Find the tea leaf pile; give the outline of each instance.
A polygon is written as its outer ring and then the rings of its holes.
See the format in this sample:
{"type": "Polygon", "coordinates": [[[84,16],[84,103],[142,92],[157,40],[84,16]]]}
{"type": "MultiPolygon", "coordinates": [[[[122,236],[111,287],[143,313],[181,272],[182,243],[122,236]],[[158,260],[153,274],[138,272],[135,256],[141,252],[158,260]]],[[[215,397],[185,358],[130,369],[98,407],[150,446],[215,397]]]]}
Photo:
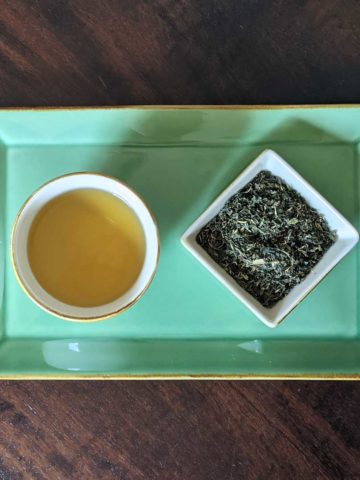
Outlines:
{"type": "Polygon", "coordinates": [[[217,216],[212,219],[198,234],[197,241],[216,262],[242,287],[264,306],[270,308],[287,295],[291,289],[305,278],[319,261],[324,254],[336,240],[336,233],[331,231],[324,217],[307,204],[303,197],[281,179],[273,175],[269,171],[263,170],[242,189],[229,199],[217,216]]]}

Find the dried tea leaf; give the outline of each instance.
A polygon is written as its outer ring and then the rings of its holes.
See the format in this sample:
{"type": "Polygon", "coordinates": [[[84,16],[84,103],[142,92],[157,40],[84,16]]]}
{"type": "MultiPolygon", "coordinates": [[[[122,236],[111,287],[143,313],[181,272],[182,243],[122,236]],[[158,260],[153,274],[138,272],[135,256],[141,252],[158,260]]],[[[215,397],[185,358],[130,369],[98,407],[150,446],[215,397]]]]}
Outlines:
{"type": "Polygon", "coordinates": [[[264,306],[270,308],[287,295],[294,286],[298,284],[308,275],[324,254],[336,240],[336,233],[331,231],[324,217],[309,205],[300,194],[278,177],[272,175],[269,171],[263,170],[242,189],[229,199],[217,216],[212,219],[198,234],[197,241],[218,264],[237,281],[237,283],[253,296],[264,306]]]}

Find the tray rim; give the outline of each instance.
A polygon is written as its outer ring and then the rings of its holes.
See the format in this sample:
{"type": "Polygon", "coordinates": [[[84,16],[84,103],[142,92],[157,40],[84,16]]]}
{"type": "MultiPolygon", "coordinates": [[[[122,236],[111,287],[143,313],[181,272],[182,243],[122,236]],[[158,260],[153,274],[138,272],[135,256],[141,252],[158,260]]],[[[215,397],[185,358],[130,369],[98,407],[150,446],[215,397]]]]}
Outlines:
{"type": "MultiPolygon", "coordinates": [[[[56,375],[52,374],[28,374],[12,374],[4,375],[0,374],[0,380],[121,380],[328,380],[335,381],[360,380],[360,374],[296,374],[292,375],[286,374],[265,375],[253,374],[213,374],[154,374],[126,375],[122,374],[118,375],[114,374],[89,374],[69,375],[68,373],[56,375]]],[[[111,105],[79,106],[75,105],[67,106],[18,106],[0,107],[0,112],[24,112],[28,111],[45,112],[88,110],[190,110],[271,110],[294,109],[356,109],[360,109],[360,103],[350,103],[318,104],[237,104],[229,105],[221,104],[217,105],[211,104],[203,105],[190,104],[158,105],[143,104],[121,105],[111,105]]]]}
{"type": "Polygon", "coordinates": [[[278,380],[286,380],[290,381],[295,380],[320,381],[318,380],[331,381],[360,381],[360,374],[311,374],[307,375],[303,374],[295,375],[285,374],[271,375],[249,374],[213,374],[149,374],[133,375],[101,374],[97,375],[93,374],[81,374],[75,376],[67,374],[62,375],[44,374],[16,374],[10,375],[0,375],[0,381],[7,380],[60,380],[104,380],[108,381],[115,380],[123,381],[146,380],[192,380],[196,381],[201,380],[226,380],[230,381],[241,380],[267,380],[271,381],[278,380]]]}
{"type": "Polygon", "coordinates": [[[324,104],[250,104],[235,104],[231,105],[219,104],[203,104],[199,105],[195,104],[177,104],[171,105],[163,104],[159,105],[143,104],[106,105],[86,106],[79,106],[75,105],[67,106],[18,106],[0,107],[0,112],[4,111],[52,111],[75,110],[210,110],[270,110],[293,109],[334,109],[338,108],[353,109],[360,108],[360,103],[339,103],[329,104],[324,104]]]}

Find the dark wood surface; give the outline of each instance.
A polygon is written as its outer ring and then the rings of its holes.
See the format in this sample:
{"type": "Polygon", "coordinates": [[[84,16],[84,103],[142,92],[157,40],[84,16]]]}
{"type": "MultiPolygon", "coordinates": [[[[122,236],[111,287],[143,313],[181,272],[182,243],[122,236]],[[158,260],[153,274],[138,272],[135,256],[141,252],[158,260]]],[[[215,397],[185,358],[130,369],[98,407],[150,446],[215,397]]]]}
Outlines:
{"type": "MultiPolygon", "coordinates": [[[[296,103],[360,102],[360,2],[356,0],[201,0],[130,0],[126,1],[0,0],[0,106],[149,104],[296,103]]],[[[360,382],[77,382],[0,382],[0,480],[35,479],[207,480],[264,479],[360,479],[360,382]]]]}
{"type": "Polygon", "coordinates": [[[360,38],[360,2],[356,0],[130,0],[123,1],[109,0],[0,0],[0,104],[4,106],[31,105],[188,104],[215,104],[332,103],[360,101],[360,64],[359,60],[360,38]]]}
{"type": "Polygon", "coordinates": [[[119,479],[123,480],[144,479],[188,480],[351,479],[360,479],[359,457],[360,445],[359,419],[360,415],[358,383],[349,382],[185,382],[163,381],[129,382],[47,381],[43,382],[2,382],[0,396],[0,479],[119,479]]]}

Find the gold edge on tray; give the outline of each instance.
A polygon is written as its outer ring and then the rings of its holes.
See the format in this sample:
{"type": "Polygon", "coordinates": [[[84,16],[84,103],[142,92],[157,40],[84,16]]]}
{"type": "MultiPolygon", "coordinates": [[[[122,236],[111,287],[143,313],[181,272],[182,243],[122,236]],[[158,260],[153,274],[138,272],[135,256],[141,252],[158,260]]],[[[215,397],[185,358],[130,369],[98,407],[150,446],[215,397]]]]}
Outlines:
{"type": "Polygon", "coordinates": [[[0,380],[325,380],[329,381],[346,380],[351,380],[360,381],[360,374],[313,374],[309,375],[303,374],[296,375],[286,374],[273,375],[249,374],[177,374],[155,374],[133,375],[111,375],[101,374],[97,375],[93,374],[86,375],[39,375],[34,374],[24,375],[0,375],[0,380]]]}
{"type": "Polygon", "coordinates": [[[360,103],[340,103],[338,104],[276,104],[272,105],[266,104],[256,104],[252,105],[248,104],[241,104],[227,105],[223,104],[219,105],[210,104],[206,105],[181,105],[177,104],[171,105],[109,105],[83,106],[48,106],[0,107],[0,111],[53,111],[76,110],[124,110],[128,109],[149,110],[199,110],[203,109],[222,110],[268,110],[291,109],[318,109],[325,108],[329,109],[344,108],[360,108],[360,103]]]}

